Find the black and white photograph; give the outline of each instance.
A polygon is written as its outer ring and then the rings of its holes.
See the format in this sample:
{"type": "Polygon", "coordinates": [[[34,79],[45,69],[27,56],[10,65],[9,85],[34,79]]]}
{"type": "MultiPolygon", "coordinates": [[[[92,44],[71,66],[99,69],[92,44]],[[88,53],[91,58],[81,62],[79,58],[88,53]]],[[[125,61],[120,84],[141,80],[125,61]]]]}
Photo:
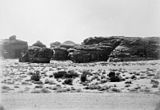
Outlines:
{"type": "Polygon", "coordinates": [[[160,110],[160,0],[0,0],[0,110],[160,110]]]}

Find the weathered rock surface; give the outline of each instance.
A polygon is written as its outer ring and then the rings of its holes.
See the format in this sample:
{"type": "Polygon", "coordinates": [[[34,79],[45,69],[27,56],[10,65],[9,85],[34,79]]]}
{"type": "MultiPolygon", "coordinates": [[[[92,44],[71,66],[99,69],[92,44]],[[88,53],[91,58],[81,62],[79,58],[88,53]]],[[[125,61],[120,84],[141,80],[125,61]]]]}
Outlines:
{"type": "Polygon", "coordinates": [[[54,60],[72,60],[73,62],[80,63],[84,63],[96,61],[126,61],[145,60],[156,59],[160,59],[160,38],[158,37],[148,37],[144,38],[140,37],[130,37],[116,36],[113,36],[109,37],[94,37],[88,38],[83,41],[82,45],[78,45],[73,42],[69,41],[67,41],[63,43],[58,47],[52,49],[56,52],[55,53],[53,57],[54,60]]]}
{"type": "Polygon", "coordinates": [[[23,52],[28,49],[28,43],[24,41],[16,39],[16,36],[14,35],[9,38],[10,39],[5,39],[1,41],[0,46],[1,56],[5,58],[19,58],[21,54],[21,52],[23,52]]]}
{"type": "Polygon", "coordinates": [[[135,37],[136,38],[130,37],[126,37],[122,38],[120,45],[119,45],[112,51],[110,55],[110,59],[108,60],[113,61],[133,61],[144,60],[148,60],[152,59],[153,60],[160,59],[160,38],[156,37],[149,37],[145,38],[135,37]]]}
{"type": "Polygon", "coordinates": [[[112,52],[112,49],[113,51],[118,44],[119,46],[120,40],[121,39],[114,39],[110,38],[109,41],[107,38],[107,41],[99,42],[99,40],[96,44],[95,42],[93,43],[82,43],[85,44],[80,46],[74,47],[74,49],[70,51],[69,52],[69,56],[72,61],[78,63],[83,63],[95,61],[107,61],[111,52],[112,52]]]}
{"type": "Polygon", "coordinates": [[[78,45],[71,41],[66,41],[62,43],[55,41],[57,42],[54,42],[50,44],[50,49],[51,47],[54,52],[54,54],[52,58],[54,60],[69,60],[68,54],[69,55],[68,49],[73,48],[78,45]]]}
{"type": "Polygon", "coordinates": [[[112,50],[110,54],[109,52],[109,61],[129,61],[142,60],[159,59],[160,59],[160,38],[158,37],[148,37],[144,38],[140,37],[129,37],[118,36],[114,36],[110,37],[99,37],[89,38],[84,40],[83,44],[87,45],[100,44],[110,46],[115,49],[112,50]],[[112,45],[114,44],[118,43],[117,44],[119,45],[112,45]]]}
{"type": "Polygon", "coordinates": [[[57,60],[68,60],[69,59],[68,56],[68,52],[66,48],[60,47],[55,47],[57,48],[53,48],[54,53],[52,57],[52,59],[57,60]]]}
{"type": "Polygon", "coordinates": [[[19,59],[20,62],[25,62],[40,63],[49,63],[53,55],[53,50],[48,48],[43,47],[43,48],[35,46],[31,46],[31,48],[30,46],[26,53],[23,54],[19,59]]]}

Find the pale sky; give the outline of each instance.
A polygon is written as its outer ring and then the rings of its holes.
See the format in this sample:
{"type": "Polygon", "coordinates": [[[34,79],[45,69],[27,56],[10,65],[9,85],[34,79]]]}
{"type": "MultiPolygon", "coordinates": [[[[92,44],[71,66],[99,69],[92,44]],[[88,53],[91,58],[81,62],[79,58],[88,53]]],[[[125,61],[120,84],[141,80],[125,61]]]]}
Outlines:
{"type": "Polygon", "coordinates": [[[97,36],[110,36],[114,35],[127,36],[160,36],[160,0],[0,0],[0,39],[7,38],[12,35],[16,35],[18,39],[27,41],[30,45],[39,40],[43,42],[44,44],[48,45],[52,42],[58,41],[63,42],[67,40],[71,40],[77,43],[81,43],[85,38],[97,36]]]}

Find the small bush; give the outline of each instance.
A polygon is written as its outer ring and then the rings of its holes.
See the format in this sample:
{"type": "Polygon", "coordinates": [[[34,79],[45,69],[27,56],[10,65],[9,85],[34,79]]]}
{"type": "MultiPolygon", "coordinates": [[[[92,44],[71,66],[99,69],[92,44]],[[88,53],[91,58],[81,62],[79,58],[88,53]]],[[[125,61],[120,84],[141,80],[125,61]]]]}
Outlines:
{"type": "Polygon", "coordinates": [[[82,73],[80,78],[81,82],[83,82],[87,81],[87,75],[91,75],[92,74],[88,71],[83,71],[83,73],[82,73]]]}
{"type": "Polygon", "coordinates": [[[74,70],[70,70],[70,72],[69,70],[65,77],[68,78],[75,78],[79,76],[74,70]]]}
{"type": "Polygon", "coordinates": [[[73,80],[70,78],[65,80],[64,80],[63,84],[72,85],[73,80]]]}
{"type": "Polygon", "coordinates": [[[54,73],[54,78],[58,79],[59,78],[65,78],[65,77],[67,73],[66,71],[59,71],[56,73],[54,73]]]}
{"type": "Polygon", "coordinates": [[[39,73],[40,72],[35,72],[37,73],[33,73],[31,76],[31,80],[35,81],[39,81],[41,77],[39,73]]]}
{"type": "Polygon", "coordinates": [[[118,74],[117,76],[115,72],[110,72],[108,75],[109,78],[111,82],[119,82],[123,80],[118,74]]]}

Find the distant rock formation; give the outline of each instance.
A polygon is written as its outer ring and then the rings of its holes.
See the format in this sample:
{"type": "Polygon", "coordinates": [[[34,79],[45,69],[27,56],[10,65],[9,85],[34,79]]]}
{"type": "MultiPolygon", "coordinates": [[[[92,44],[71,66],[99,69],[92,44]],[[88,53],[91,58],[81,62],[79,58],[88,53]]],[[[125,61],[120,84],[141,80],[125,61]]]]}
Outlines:
{"type": "Polygon", "coordinates": [[[2,57],[7,58],[19,58],[21,56],[21,52],[25,52],[28,48],[28,43],[24,41],[16,39],[16,36],[15,35],[11,35],[13,36],[9,37],[9,39],[3,39],[0,44],[1,52],[2,57]]]}
{"type": "Polygon", "coordinates": [[[120,45],[117,46],[110,55],[109,61],[130,61],[147,60],[153,60],[160,59],[160,38],[158,37],[148,37],[144,38],[136,37],[125,37],[123,38],[122,39],[120,45]]]}
{"type": "Polygon", "coordinates": [[[37,41],[37,42],[32,45],[32,46],[45,47],[47,46],[45,45],[40,41],[37,41]]]}
{"type": "Polygon", "coordinates": [[[62,47],[55,47],[57,48],[53,48],[54,53],[52,59],[55,60],[68,60],[69,59],[68,56],[68,52],[66,48],[62,47]]]}
{"type": "Polygon", "coordinates": [[[60,47],[61,43],[57,41],[55,42],[54,42],[50,44],[50,48],[53,48],[60,47]]]}
{"type": "Polygon", "coordinates": [[[126,61],[145,60],[151,60],[160,59],[160,38],[158,37],[148,37],[144,38],[140,37],[132,37],[116,36],[112,36],[110,37],[91,37],[84,40],[81,45],[75,44],[75,43],[71,41],[67,41],[61,44],[59,43],[55,43],[56,45],[58,44],[58,46],[53,46],[51,47],[54,51],[53,59],[56,60],[72,60],[73,62],[80,63],[84,63],[96,61],[126,61]]]}
{"type": "Polygon", "coordinates": [[[32,46],[30,47],[29,48],[26,53],[23,54],[19,59],[20,62],[24,62],[39,63],[50,63],[50,61],[53,55],[53,50],[45,47],[32,46]]]}
{"type": "Polygon", "coordinates": [[[66,41],[61,44],[62,43],[55,41],[57,42],[51,43],[50,47],[53,49],[54,53],[53,57],[51,58],[54,60],[69,60],[69,57],[68,54],[69,56],[68,49],[73,48],[78,44],[73,43],[75,42],[70,41],[66,41]]]}
{"type": "Polygon", "coordinates": [[[117,36],[113,36],[111,37],[99,37],[89,38],[84,40],[83,44],[88,45],[101,43],[107,45],[109,45],[113,43],[114,42],[120,42],[110,54],[108,60],[111,61],[127,61],[144,60],[149,60],[160,59],[160,37],[144,37],[146,38],[138,37],[129,37],[117,36]]]}
{"type": "Polygon", "coordinates": [[[97,61],[107,61],[108,58],[110,54],[113,49],[113,47],[111,46],[95,45],[85,45],[87,46],[83,46],[74,48],[76,50],[70,51],[69,52],[69,56],[72,61],[78,63],[83,63],[97,61]]]}

